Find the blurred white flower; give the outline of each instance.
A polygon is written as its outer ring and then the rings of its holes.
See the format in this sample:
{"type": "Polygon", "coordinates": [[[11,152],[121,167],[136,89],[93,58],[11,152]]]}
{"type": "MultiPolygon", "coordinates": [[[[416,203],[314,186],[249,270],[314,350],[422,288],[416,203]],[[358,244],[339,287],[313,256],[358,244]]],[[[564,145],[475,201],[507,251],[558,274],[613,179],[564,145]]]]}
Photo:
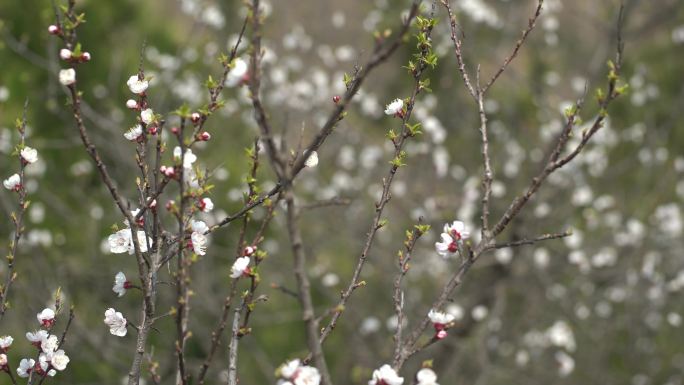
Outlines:
{"type": "Polygon", "coordinates": [[[46,353],[51,353],[57,350],[59,344],[59,340],[57,336],[55,335],[50,335],[46,338],[44,338],[41,342],[41,350],[46,353]]]}
{"type": "Polygon", "coordinates": [[[200,232],[193,232],[191,235],[191,240],[193,251],[196,254],[201,256],[206,254],[207,244],[208,241],[207,236],[200,232]]]}
{"type": "Polygon", "coordinates": [[[395,370],[389,365],[386,364],[375,370],[372,375],[372,380],[368,381],[368,385],[402,385],[404,381],[403,377],[399,377],[395,370]]]}
{"type": "Polygon", "coordinates": [[[59,75],[59,81],[61,84],[66,86],[74,84],[76,81],[76,73],[74,69],[72,68],[68,68],[70,69],[64,69],[60,70],[59,75]]]}
{"type": "MultiPolygon", "coordinates": [[[[108,237],[108,241],[110,248],[110,252],[117,254],[127,252],[132,255],[135,252],[131,229],[127,228],[118,231],[108,237]]],[[[139,248],[141,252],[147,252],[147,240],[145,236],[145,232],[141,230],[137,230],[137,239],[139,248]]]]}
{"type": "Polygon", "coordinates": [[[305,162],[305,166],[308,167],[312,168],[317,166],[319,161],[318,154],[316,151],[312,151],[308,156],[305,162]]]}
{"type": "Polygon", "coordinates": [[[546,334],[552,344],[558,347],[562,347],[571,352],[572,352],[576,349],[576,345],[574,335],[571,328],[565,321],[559,320],[554,323],[546,332],[546,334]]]}
{"type": "Polygon", "coordinates": [[[439,385],[437,382],[437,375],[432,369],[428,368],[423,368],[416,373],[417,385],[439,385]]]}
{"type": "Polygon", "coordinates": [[[25,358],[20,361],[19,367],[16,370],[19,377],[25,378],[29,377],[29,375],[31,371],[35,365],[35,360],[31,359],[27,359],[25,358]]]}
{"type": "Polygon", "coordinates": [[[0,350],[3,351],[7,351],[7,350],[11,345],[13,341],[13,337],[9,336],[4,336],[0,337],[0,350]]]}
{"type": "Polygon", "coordinates": [[[54,310],[53,310],[49,308],[46,308],[36,315],[39,323],[45,327],[51,327],[54,322],[55,314],[54,310]]]}
{"type": "Polygon", "coordinates": [[[124,134],[124,136],[127,140],[132,141],[136,141],[141,137],[143,133],[141,125],[137,124],[136,125],[132,127],[127,131],[124,134]]]}
{"type": "Polygon", "coordinates": [[[212,211],[214,207],[214,203],[213,202],[210,198],[206,197],[200,200],[198,204],[198,208],[203,212],[207,213],[212,211]]]}
{"type": "Polygon", "coordinates": [[[397,115],[403,112],[403,109],[404,103],[402,99],[397,98],[387,105],[385,111],[384,111],[386,115],[397,115]]]}
{"type": "Polygon", "coordinates": [[[231,271],[231,278],[238,278],[244,274],[249,274],[249,269],[250,257],[241,257],[236,259],[236,260],[232,266],[231,271]]]}
{"type": "MultiPolygon", "coordinates": [[[[191,169],[193,163],[197,160],[197,156],[194,154],[190,148],[187,148],[183,157],[183,167],[186,169],[191,169]]],[[[173,155],[174,160],[178,162],[181,160],[181,148],[177,146],[174,148],[173,155]]]]}
{"type": "Polygon", "coordinates": [[[66,60],[67,60],[71,59],[72,55],[72,51],[71,51],[68,49],[64,48],[59,51],[59,55],[61,59],[66,60]]]}
{"type": "Polygon", "coordinates": [[[155,118],[154,113],[154,111],[150,108],[148,108],[140,112],[141,119],[145,124],[149,124],[153,122],[155,118]]]}
{"type": "Polygon", "coordinates": [[[446,326],[454,321],[455,319],[454,315],[447,313],[438,311],[434,309],[431,309],[428,314],[429,320],[433,323],[435,328],[439,330],[443,329],[446,326]]]}
{"type": "Polygon", "coordinates": [[[114,285],[112,289],[115,293],[117,293],[119,297],[121,297],[126,293],[127,287],[128,282],[124,273],[122,272],[118,272],[115,276],[115,281],[114,285]]]}
{"type": "Polygon", "coordinates": [[[15,173],[8,178],[3,181],[3,185],[6,189],[11,190],[19,190],[21,186],[21,179],[19,175],[15,173]]]}
{"type": "Polygon", "coordinates": [[[248,72],[248,66],[245,60],[241,58],[236,58],[233,62],[233,66],[229,72],[226,78],[225,85],[228,87],[233,87],[239,85],[244,79],[248,72]]]}
{"type": "Polygon", "coordinates": [[[574,359],[563,351],[559,351],[555,353],[555,358],[558,363],[558,367],[559,375],[563,377],[567,376],[572,373],[575,367],[575,363],[574,359]]]}
{"type": "Polygon", "coordinates": [[[39,331],[32,332],[28,332],[26,333],[26,337],[29,342],[34,345],[40,347],[41,342],[49,336],[48,332],[44,330],[37,330],[39,331]]]}
{"type": "Polygon", "coordinates": [[[121,312],[117,312],[114,308],[108,308],[105,313],[104,323],[110,328],[110,334],[121,337],[125,336],[127,334],[127,330],[126,325],[127,325],[127,321],[123,316],[121,312]]]}
{"type": "Polygon", "coordinates": [[[148,81],[144,79],[140,80],[138,76],[139,75],[133,75],[128,79],[127,84],[131,92],[135,94],[140,94],[144,93],[149,86],[149,82],[148,81]]]}
{"type": "Polygon", "coordinates": [[[35,163],[38,159],[38,154],[37,150],[27,146],[21,150],[20,154],[22,158],[25,162],[30,164],[35,163]]]}
{"type": "Polygon", "coordinates": [[[132,99],[128,99],[126,103],[126,107],[130,109],[137,109],[138,107],[138,102],[132,99]]]}

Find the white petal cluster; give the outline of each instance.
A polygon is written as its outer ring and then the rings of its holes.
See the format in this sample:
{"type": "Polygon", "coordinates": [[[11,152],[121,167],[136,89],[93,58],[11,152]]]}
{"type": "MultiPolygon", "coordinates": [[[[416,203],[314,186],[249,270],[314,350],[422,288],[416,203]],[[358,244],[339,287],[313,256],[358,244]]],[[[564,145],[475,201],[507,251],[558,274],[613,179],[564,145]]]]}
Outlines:
{"type": "Polygon", "coordinates": [[[193,220],[191,224],[192,231],[191,236],[191,240],[194,253],[198,255],[205,255],[208,242],[208,237],[204,234],[210,230],[204,221],[195,221],[193,220]]]}
{"type": "Polygon", "coordinates": [[[13,337],[9,336],[4,336],[0,337],[0,350],[5,351],[10,347],[13,341],[13,337]]]}
{"type": "MultiPolygon", "coordinates": [[[[108,237],[108,241],[110,248],[110,252],[117,254],[127,252],[132,255],[135,252],[131,229],[127,228],[118,231],[108,237]]],[[[147,240],[145,236],[145,232],[141,230],[137,230],[137,239],[139,248],[141,252],[147,252],[147,240]]]]}
{"type": "Polygon", "coordinates": [[[404,105],[404,103],[402,99],[397,98],[387,105],[385,111],[384,111],[386,115],[390,115],[390,116],[399,114],[402,110],[404,105]]]}
{"type": "Polygon", "coordinates": [[[145,92],[149,86],[149,82],[148,81],[144,79],[140,80],[138,76],[139,75],[133,75],[128,79],[127,84],[131,92],[135,94],[141,94],[145,92]]]}
{"type": "Polygon", "coordinates": [[[278,385],[320,385],[321,377],[317,368],[311,366],[301,365],[301,362],[298,358],[287,362],[278,368],[277,372],[281,378],[278,382],[278,385]]]}
{"type": "Polygon", "coordinates": [[[132,141],[136,141],[141,137],[143,133],[142,126],[138,124],[136,124],[136,125],[127,130],[124,134],[124,136],[127,140],[132,141]]]}
{"type": "Polygon", "coordinates": [[[467,231],[464,223],[460,221],[455,221],[451,224],[445,224],[443,231],[440,236],[442,242],[436,242],[435,247],[438,254],[444,258],[449,258],[457,255],[460,246],[464,240],[470,238],[470,233],[467,231]]]}
{"type": "Polygon", "coordinates": [[[236,58],[233,63],[233,66],[227,75],[225,83],[225,86],[229,87],[233,87],[239,85],[243,80],[248,71],[248,66],[245,60],[241,58],[236,58]]]}
{"type": "Polygon", "coordinates": [[[150,108],[146,108],[148,109],[142,110],[140,115],[142,120],[145,124],[149,124],[153,122],[155,118],[153,110],[150,108]]]}
{"type": "MultiPolygon", "coordinates": [[[[186,169],[192,169],[193,163],[197,160],[197,156],[193,153],[191,149],[187,148],[183,157],[183,167],[186,169]]],[[[177,146],[174,148],[173,155],[175,161],[180,161],[182,153],[181,148],[177,146]]]]}
{"type": "Polygon", "coordinates": [[[199,207],[201,211],[207,213],[212,211],[214,207],[214,203],[213,202],[210,198],[206,197],[201,199],[199,203],[199,207]]]}
{"type": "Polygon", "coordinates": [[[35,163],[38,159],[38,153],[36,149],[26,146],[20,152],[20,154],[22,158],[25,162],[30,164],[35,163]]]}
{"type": "Polygon", "coordinates": [[[375,370],[372,375],[372,379],[368,381],[368,385],[402,385],[404,381],[404,377],[399,377],[395,370],[389,365],[386,364],[375,370]]]}
{"type": "Polygon", "coordinates": [[[54,310],[53,310],[49,308],[46,308],[37,314],[37,318],[38,322],[42,324],[44,326],[50,326],[54,322],[55,314],[54,310]]]}
{"type": "Polygon", "coordinates": [[[250,257],[245,256],[243,257],[237,258],[231,268],[231,278],[238,278],[244,274],[249,272],[249,269],[250,257]]]}
{"type": "Polygon", "coordinates": [[[11,190],[17,190],[21,185],[21,177],[17,174],[15,173],[8,178],[3,181],[3,185],[6,189],[11,190]]]}
{"type": "Polygon", "coordinates": [[[126,286],[127,280],[125,274],[122,272],[118,272],[115,276],[115,281],[114,285],[112,289],[119,297],[122,297],[126,292],[126,286]]]}
{"type": "Polygon", "coordinates": [[[18,366],[16,370],[19,377],[25,378],[29,377],[31,371],[35,365],[35,360],[31,359],[27,359],[25,358],[20,361],[19,368],[18,366]]]}
{"type": "Polygon", "coordinates": [[[59,82],[63,85],[68,86],[74,84],[76,81],[76,73],[74,69],[72,68],[68,68],[70,69],[64,69],[60,70],[59,75],[59,82]]]}
{"type": "Polygon", "coordinates": [[[105,313],[104,323],[110,328],[110,333],[115,336],[124,337],[127,333],[127,327],[126,329],[127,322],[126,318],[124,318],[121,312],[117,312],[114,308],[108,308],[105,313]]]}
{"type": "Polygon", "coordinates": [[[440,312],[434,309],[431,309],[428,314],[430,320],[433,324],[440,325],[447,325],[453,322],[455,319],[454,315],[444,312],[440,312]]]}
{"type": "Polygon", "coordinates": [[[423,368],[419,370],[416,376],[417,381],[417,385],[439,385],[437,382],[437,376],[433,370],[429,368],[423,368]]]}

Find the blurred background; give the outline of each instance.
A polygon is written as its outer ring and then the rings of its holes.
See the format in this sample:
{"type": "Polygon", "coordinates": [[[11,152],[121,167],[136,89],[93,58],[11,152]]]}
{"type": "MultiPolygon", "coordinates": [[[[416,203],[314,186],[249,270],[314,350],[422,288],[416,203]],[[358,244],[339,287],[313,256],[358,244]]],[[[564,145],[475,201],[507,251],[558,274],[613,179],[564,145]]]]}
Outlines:
{"type": "MultiPolygon", "coordinates": [[[[609,122],[576,160],[553,175],[501,238],[500,242],[573,229],[573,237],[489,254],[478,262],[445,309],[457,317],[457,325],[448,338],[410,360],[402,374],[409,379],[424,359],[432,359],[441,384],[601,384],[668,385],[684,384],[684,328],[682,324],[684,277],[682,205],[684,186],[684,4],[678,0],[626,1],[624,80],[631,90],[611,106],[609,122]]],[[[0,1],[0,176],[4,179],[16,171],[16,158],[9,158],[18,139],[13,126],[28,99],[29,145],[39,150],[40,161],[28,169],[31,204],[24,239],[17,258],[18,279],[10,296],[12,306],[0,326],[0,333],[15,336],[9,361],[14,364],[32,350],[22,335],[38,326],[34,318],[61,286],[67,304],[75,306],[76,318],[65,347],[72,363],[54,382],[76,384],[116,384],[124,380],[134,348],[134,334],[121,339],[110,335],[102,321],[105,308],[114,307],[135,321],[140,299],[135,290],[118,299],[111,290],[115,272],[136,273],[133,256],[109,254],[106,239],[113,224],[123,223],[79,141],[57,74],[60,42],[46,33],[55,13],[47,0],[0,1]]],[[[441,62],[429,75],[433,92],[419,96],[413,117],[423,123],[424,135],[409,144],[407,166],[399,171],[386,214],[390,224],[379,233],[362,278],[369,284],[355,292],[336,330],[324,345],[335,383],[366,384],[372,370],[391,360],[394,326],[391,292],[404,231],[421,218],[434,228],[419,243],[405,283],[409,326],[421,319],[458,261],[443,261],[433,249],[443,223],[459,218],[478,234],[481,173],[477,108],[467,94],[458,73],[443,8],[435,8],[439,24],[432,37],[441,62]]],[[[233,46],[246,11],[239,1],[185,0],[130,1],[77,1],[88,22],[79,29],[80,40],[93,59],[77,71],[87,126],[117,184],[129,198],[134,198],[134,149],[122,136],[136,119],[125,107],[128,77],[136,73],[143,44],[145,71],[154,77],[148,94],[154,111],[166,115],[184,102],[196,108],[208,100],[204,80],[221,72],[217,57],[233,46]]],[[[487,104],[495,181],[493,185],[493,218],[497,218],[537,172],[549,145],[563,124],[563,109],[582,95],[606,84],[607,60],[615,56],[618,1],[547,0],[540,21],[516,60],[490,92],[487,104]]],[[[350,204],[304,211],[301,217],[317,314],[322,314],[336,302],[340,290],[347,285],[373,215],[373,206],[392,155],[384,133],[398,122],[382,114],[391,99],[408,97],[413,85],[404,67],[412,54],[412,41],[373,73],[342,122],[319,153],[319,167],[305,170],[295,186],[302,204],[335,197],[349,198],[350,204]]],[[[373,32],[397,27],[410,0],[334,1],[271,1],[266,4],[263,96],[275,131],[294,144],[302,128],[306,140],[314,135],[333,107],[331,97],[343,91],[343,74],[366,60],[373,45],[373,32]]],[[[262,246],[270,253],[263,266],[260,292],[270,299],[257,307],[252,322],[253,334],[242,339],[238,370],[243,384],[275,383],[273,372],[280,363],[307,353],[298,301],[269,285],[296,288],[283,212],[279,210],[262,246]]],[[[213,171],[215,211],[205,218],[210,225],[241,207],[247,161],[244,152],[257,135],[246,88],[225,89],[226,106],[207,123],[214,138],[196,152],[202,165],[213,171]]],[[[464,55],[471,73],[479,63],[486,78],[509,53],[537,3],[529,0],[454,0],[452,4],[465,37],[464,55]]],[[[192,266],[193,290],[188,357],[192,370],[202,364],[230,282],[228,277],[238,233],[234,225],[213,233],[208,254],[192,266]]],[[[149,343],[164,383],[175,382],[173,320],[159,321],[149,343]]],[[[209,374],[209,383],[222,383],[228,359],[223,347],[209,374]]],[[[8,219],[16,204],[16,195],[3,189],[0,193],[1,216],[8,219]]],[[[159,313],[173,306],[175,289],[160,287],[159,313]]],[[[4,253],[13,230],[10,219],[0,221],[1,249],[4,253]]],[[[274,175],[264,166],[258,177],[264,189],[273,186],[274,175]]],[[[589,122],[597,111],[591,96],[581,116],[589,122]]],[[[266,213],[258,208],[255,220],[266,213]]]]}

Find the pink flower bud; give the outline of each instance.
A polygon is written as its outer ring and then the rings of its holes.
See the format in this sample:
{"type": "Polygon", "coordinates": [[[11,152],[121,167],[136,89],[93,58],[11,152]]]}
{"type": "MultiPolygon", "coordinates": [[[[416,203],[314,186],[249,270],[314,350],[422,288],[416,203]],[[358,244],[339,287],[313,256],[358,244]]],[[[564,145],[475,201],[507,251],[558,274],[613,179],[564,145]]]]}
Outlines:
{"type": "Polygon", "coordinates": [[[178,135],[180,131],[178,127],[173,127],[172,126],[171,131],[174,135],[178,135]]]}
{"type": "Polygon", "coordinates": [[[257,248],[256,246],[246,246],[243,251],[243,255],[248,257],[252,255],[256,252],[257,248]]]}
{"type": "Polygon", "coordinates": [[[57,35],[61,32],[59,27],[56,25],[50,25],[48,28],[48,32],[53,35],[57,35]]]}
{"type": "Polygon", "coordinates": [[[333,95],[333,101],[335,104],[339,103],[340,99],[341,99],[339,95],[335,95],[334,97],[333,95]]]}
{"type": "Polygon", "coordinates": [[[194,123],[196,123],[200,121],[201,117],[202,116],[198,113],[196,112],[191,114],[191,121],[194,123]]]}
{"type": "Polygon", "coordinates": [[[158,131],[158,127],[154,126],[149,126],[147,129],[148,133],[151,135],[156,135],[158,131]]]}
{"type": "Polygon", "coordinates": [[[175,201],[174,200],[170,200],[165,204],[165,208],[170,211],[175,205],[175,201]]]}
{"type": "Polygon", "coordinates": [[[435,338],[439,340],[444,339],[447,335],[448,334],[446,330],[441,330],[436,333],[435,338]]]}
{"type": "Polygon", "coordinates": [[[128,99],[126,103],[126,107],[130,109],[137,109],[138,107],[138,102],[132,99],[128,99]]]}
{"type": "Polygon", "coordinates": [[[205,131],[197,135],[197,139],[201,141],[209,141],[211,138],[211,134],[205,131]]]}
{"type": "Polygon", "coordinates": [[[81,61],[83,62],[87,62],[91,60],[91,56],[89,52],[83,52],[80,58],[81,61]]]}

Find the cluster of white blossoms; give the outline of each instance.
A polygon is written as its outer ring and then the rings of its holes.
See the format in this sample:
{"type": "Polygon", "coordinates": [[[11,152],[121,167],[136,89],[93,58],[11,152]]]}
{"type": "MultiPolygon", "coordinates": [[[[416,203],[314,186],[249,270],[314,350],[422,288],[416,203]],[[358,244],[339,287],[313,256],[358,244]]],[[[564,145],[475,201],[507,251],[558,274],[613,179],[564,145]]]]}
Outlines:
{"type": "MultiPolygon", "coordinates": [[[[47,308],[37,314],[37,319],[41,326],[45,328],[32,332],[27,332],[26,337],[28,341],[39,349],[38,363],[33,359],[25,358],[21,360],[19,365],[16,370],[19,377],[26,378],[33,372],[42,377],[49,376],[55,376],[57,372],[65,370],[70,360],[63,350],[60,348],[61,342],[57,336],[49,333],[49,331],[55,323],[55,312],[51,309],[47,308]]],[[[6,353],[13,341],[13,338],[9,336],[0,337],[0,366],[3,370],[7,370],[7,358],[6,353]]]]}
{"type": "Polygon", "coordinates": [[[368,385],[403,385],[404,381],[404,378],[399,376],[393,368],[389,365],[385,364],[378,369],[374,370],[371,380],[368,381],[368,385]]]}
{"type": "Polygon", "coordinates": [[[112,308],[108,308],[105,313],[104,323],[110,328],[110,333],[115,336],[124,337],[127,333],[127,321],[125,317],[119,312],[112,308]]]}
{"type": "Polygon", "coordinates": [[[456,256],[459,251],[463,241],[469,239],[471,234],[467,231],[464,223],[460,221],[455,221],[451,224],[445,224],[441,237],[441,242],[436,242],[435,247],[439,255],[446,259],[456,256]]]}
{"type": "MultiPolygon", "coordinates": [[[[132,235],[132,231],[129,227],[118,231],[108,237],[108,243],[110,248],[110,252],[118,254],[127,252],[132,255],[135,251],[134,243],[132,235]]],[[[151,242],[151,239],[146,238],[144,230],[137,230],[136,233],[137,241],[140,252],[147,252],[148,248],[148,241],[151,242]]]]}
{"type": "Polygon", "coordinates": [[[193,220],[191,223],[191,227],[192,231],[191,234],[190,245],[194,253],[198,255],[205,255],[207,247],[208,242],[208,238],[206,234],[209,230],[209,228],[205,222],[201,221],[197,221],[193,220]]]}
{"type": "MultiPolygon", "coordinates": [[[[37,162],[38,158],[38,151],[35,149],[28,146],[24,146],[19,152],[20,158],[23,165],[28,165],[37,162]]],[[[7,190],[14,191],[20,191],[22,187],[22,182],[21,177],[17,172],[3,181],[3,185],[7,190]]]]}
{"type": "Polygon", "coordinates": [[[321,377],[318,370],[314,367],[310,366],[302,365],[300,359],[296,359],[287,362],[279,367],[276,372],[276,374],[279,378],[277,385],[320,385],[321,377]]]}
{"type": "Polygon", "coordinates": [[[446,329],[448,329],[455,320],[455,316],[451,314],[444,312],[440,312],[434,309],[431,309],[428,314],[429,319],[432,323],[435,330],[436,331],[435,338],[442,339],[446,337],[447,333],[446,329]]]}

